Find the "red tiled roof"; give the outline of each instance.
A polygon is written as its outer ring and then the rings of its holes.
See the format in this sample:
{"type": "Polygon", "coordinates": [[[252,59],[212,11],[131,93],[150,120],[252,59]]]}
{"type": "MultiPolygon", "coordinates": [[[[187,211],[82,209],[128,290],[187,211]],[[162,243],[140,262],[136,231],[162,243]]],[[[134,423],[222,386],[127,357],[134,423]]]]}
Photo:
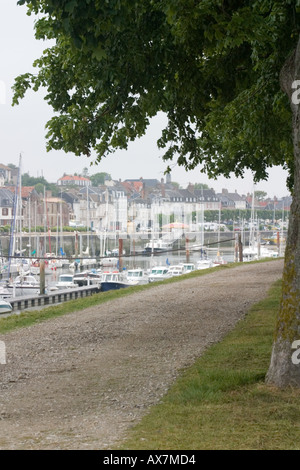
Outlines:
{"type": "MultiPolygon", "coordinates": [[[[27,198],[34,190],[35,189],[34,186],[25,186],[21,188],[21,194],[22,198],[27,198]]],[[[8,187],[4,187],[7,189],[14,193],[15,193],[16,189],[14,186],[6,186],[8,187]]]]}
{"type": "Polygon", "coordinates": [[[60,178],[59,177],[59,181],[80,181],[78,180],[90,181],[90,179],[88,178],[75,175],[74,176],[68,175],[66,175],[64,176],[60,178]]]}
{"type": "Polygon", "coordinates": [[[141,191],[143,187],[143,183],[139,181],[125,181],[120,183],[128,190],[134,190],[138,192],[142,192],[141,191]]]}

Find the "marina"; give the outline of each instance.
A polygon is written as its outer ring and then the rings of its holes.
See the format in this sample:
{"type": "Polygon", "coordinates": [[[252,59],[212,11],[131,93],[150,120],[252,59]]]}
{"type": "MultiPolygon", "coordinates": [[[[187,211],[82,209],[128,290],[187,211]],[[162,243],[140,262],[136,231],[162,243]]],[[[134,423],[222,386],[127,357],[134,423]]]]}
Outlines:
{"type": "MultiPolygon", "coordinates": [[[[283,249],[283,233],[275,238],[273,234],[259,234],[254,243],[253,234],[225,232],[192,233],[182,232],[180,237],[177,229],[174,235],[159,233],[131,235],[115,235],[114,244],[103,257],[94,252],[91,257],[87,248],[79,255],[71,257],[58,257],[50,252],[43,257],[33,259],[25,253],[20,256],[3,257],[1,265],[0,299],[11,304],[11,313],[18,313],[24,310],[47,306],[87,296],[107,290],[163,280],[189,272],[239,261],[245,262],[264,257],[278,257],[283,249]],[[276,241],[280,240],[281,245],[265,241],[266,237],[276,241]],[[12,273],[9,269],[14,266],[12,273]]],[[[9,314],[4,305],[0,313],[9,314]]]]}
{"type": "MultiPolygon", "coordinates": [[[[4,301],[0,313],[18,312],[31,308],[58,303],[94,293],[162,280],[196,270],[206,269],[234,262],[245,262],[263,258],[282,256],[286,237],[284,221],[284,206],[282,206],[281,217],[275,226],[275,204],[272,216],[273,223],[264,224],[264,220],[259,221],[256,211],[261,205],[255,205],[255,191],[238,209],[246,209],[251,199],[251,211],[245,220],[238,211],[222,219],[222,204],[226,205],[226,191],[217,197],[213,190],[202,188],[200,192],[192,185],[182,194],[179,188],[175,196],[171,180],[166,183],[162,180],[154,192],[155,196],[151,204],[131,205],[131,191],[129,185],[114,184],[109,193],[109,186],[104,185],[99,194],[86,178],[82,180],[85,187],[79,190],[73,198],[61,189],[59,199],[43,188],[43,198],[32,188],[25,191],[22,182],[22,159],[21,154],[12,190],[15,194],[3,193],[11,202],[10,230],[2,232],[0,240],[0,300],[4,301]],[[171,192],[166,199],[167,191],[171,192]]],[[[140,189],[146,190],[145,181],[139,181],[140,189]]]]}

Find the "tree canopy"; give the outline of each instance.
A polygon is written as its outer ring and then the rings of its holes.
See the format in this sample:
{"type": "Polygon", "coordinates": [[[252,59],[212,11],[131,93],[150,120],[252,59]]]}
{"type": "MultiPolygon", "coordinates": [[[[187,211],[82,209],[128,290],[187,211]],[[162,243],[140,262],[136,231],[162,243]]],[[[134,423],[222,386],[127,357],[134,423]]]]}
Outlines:
{"type": "Polygon", "coordinates": [[[16,79],[14,103],[18,101],[31,86],[35,91],[42,86],[47,90],[46,99],[56,113],[47,124],[47,147],[90,156],[94,150],[97,162],[118,148],[127,148],[128,142],[145,134],[151,118],[161,111],[167,115],[167,124],[158,142],[166,162],[174,160],[187,169],[191,169],[198,165],[211,177],[234,174],[241,177],[245,169],[252,169],[256,181],[267,177],[267,166],[280,165],[290,170],[289,184],[292,188],[293,158],[291,131],[291,113],[287,97],[279,88],[279,73],[286,59],[295,47],[295,39],[299,33],[299,0],[142,0],[118,0],[102,1],[80,0],[19,0],[18,4],[27,4],[29,13],[39,14],[35,27],[36,38],[56,40],[35,63],[37,74],[24,74],[16,79]]]}
{"type": "Polygon", "coordinates": [[[110,181],[112,179],[110,174],[108,174],[105,172],[99,172],[101,173],[96,173],[90,176],[90,180],[91,180],[93,186],[97,186],[104,185],[106,180],[110,181]]]}
{"type": "Polygon", "coordinates": [[[39,177],[34,177],[29,175],[29,173],[25,173],[23,174],[22,175],[22,185],[25,186],[34,186],[37,192],[42,193],[44,192],[44,189],[49,190],[51,190],[53,195],[58,195],[59,191],[57,187],[54,183],[50,183],[43,177],[45,176],[39,177]]]}

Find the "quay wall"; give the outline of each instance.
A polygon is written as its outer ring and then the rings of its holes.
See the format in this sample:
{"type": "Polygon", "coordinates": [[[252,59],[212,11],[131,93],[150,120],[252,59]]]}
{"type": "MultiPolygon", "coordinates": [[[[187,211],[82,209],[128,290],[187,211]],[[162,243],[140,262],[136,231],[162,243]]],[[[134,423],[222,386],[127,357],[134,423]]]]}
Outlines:
{"type": "Polygon", "coordinates": [[[92,295],[96,293],[100,292],[100,287],[95,285],[91,286],[79,287],[75,289],[58,290],[46,294],[42,294],[33,296],[22,296],[11,299],[9,301],[11,304],[14,312],[32,308],[49,306],[57,304],[65,301],[74,300],[92,295]]]}

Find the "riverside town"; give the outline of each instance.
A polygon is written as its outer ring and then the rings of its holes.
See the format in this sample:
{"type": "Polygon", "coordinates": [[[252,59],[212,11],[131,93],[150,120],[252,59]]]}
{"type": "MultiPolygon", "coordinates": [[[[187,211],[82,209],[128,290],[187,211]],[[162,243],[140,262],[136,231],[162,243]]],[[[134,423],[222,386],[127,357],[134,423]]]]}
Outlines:
{"type": "Polygon", "coordinates": [[[109,290],[147,282],[153,282],[198,269],[203,269],[235,261],[243,262],[268,257],[273,258],[281,256],[284,249],[291,198],[271,199],[262,191],[255,191],[251,194],[230,193],[225,187],[219,194],[204,184],[189,184],[185,189],[172,180],[170,174],[160,180],[143,178],[115,181],[108,173],[98,173],[89,177],[86,167],[80,175],[62,175],[55,184],[49,183],[43,178],[35,178],[21,172],[21,155],[19,166],[0,164],[0,245],[1,253],[0,264],[2,307],[0,312],[5,313],[41,304],[41,294],[45,296],[43,303],[58,303],[67,289],[69,299],[74,295],[89,295],[100,290],[109,290]]]}

